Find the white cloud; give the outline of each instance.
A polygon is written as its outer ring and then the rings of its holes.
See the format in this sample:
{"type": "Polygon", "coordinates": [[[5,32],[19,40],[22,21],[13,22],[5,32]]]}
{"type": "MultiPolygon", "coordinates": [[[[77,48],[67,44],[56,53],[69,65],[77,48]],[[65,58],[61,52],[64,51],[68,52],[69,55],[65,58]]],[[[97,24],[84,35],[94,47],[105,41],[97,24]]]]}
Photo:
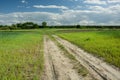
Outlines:
{"type": "Polygon", "coordinates": [[[93,10],[91,11],[96,11],[100,13],[109,14],[107,13],[115,14],[119,14],[120,12],[120,4],[116,4],[118,5],[107,6],[109,7],[96,6],[90,6],[89,9],[93,10]]]}
{"type": "Polygon", "coordinates": [[[84,6],[77,5],[77,6],[73,8],[75,9],[82,9],[83,7],[84,6]]]}
{"type": "Polygon", "coordinates": [[[29,3],[25,0],[22,0],[21,3],[27,3],[25,4],[29,3]]]}
{"type": "Polygon", "coordinates": [[[35,5],[32,7],[39,8],[53,8],[64,9],[68,9],[68,7],[64,6],[51,5],[46,6],[42,5],[35,5]]]}
{"type": "Polygon", "coordinates": [[[0,24],[5,22],[4,21],[4,20],[0,20],[0,24]]]}
{"type": "Polygon", "coordinates": [[[99,5],[103,4],[106,4],[106,1],[104,0],[105,1],[101,0],[84,0],[84,3],[91,4],[101,4],[99,5]]]}
{"type": "Polygon", "coordinates": [[[24,8],[26,6],[16,6],[19,8],[24,8]]]}
{"type": "Polygon", "coordinates": [[[120,4],[116,4],[118,5],[112,5],[105,7],[99,5],[95,5],[87,6],[87,8],[83,10],[82,9],[76,10],[65,9],[60,13],[44,12],[18,12],[6,14],[0,14],[0,24],[11,24],[21,22],[31,21],[36,23],[40,24],[44,21],[45,21],[50,25],[71,25],[75,24],[90,25],[94,25],[92,24],[99,25],[120,25],[120,15],[119,17],[120,11],[120,4]]]}
{"type": "Polygon", "coordinates": [[[108,3],[120,3],[120,0],[107,0],[108,3]]]}
{"type": "Polygon", "coordinates": [[[94,21],[82,20],[78,23],[82,25],[83,25],[87,24],[85,25],[91,25],[96,23],[94,21]]]}
{"type": "Polygon", "coordinates": [[[69,0],[71,1],[75,1],[76,2],[80,0],[69,0]]]}

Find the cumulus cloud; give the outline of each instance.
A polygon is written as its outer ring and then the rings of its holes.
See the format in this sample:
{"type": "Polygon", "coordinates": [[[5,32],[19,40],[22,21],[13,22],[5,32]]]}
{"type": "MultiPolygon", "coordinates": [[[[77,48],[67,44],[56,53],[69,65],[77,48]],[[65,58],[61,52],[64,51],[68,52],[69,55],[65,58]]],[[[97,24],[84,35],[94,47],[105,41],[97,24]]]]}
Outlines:
{"type": "Polygon", "coordinates": [[[57,6],[53,5],[55,6],[42,6],[38,5],[40,6],[35,6],[33,7],[40,8],[52,8],[63,9],[61,13],[44,12],[17,12],[5,14],[0,14],[0,24],[10,24],[22,22],[30,21],[40,24],[44,21],[45,21],[50,25],[73,25],[77,24],[86,25],[120,25],[120,15],[119,17],[120,11],[120,4],[116,4],[116,5],[103,6],[99,5],[90,5],[85,8],[87,9],[68,9],[67,7],[57,6]]]}
{"type": "Polygon", "coordinates": [[[100,13],[100,12],[104,14],[106,13],[107,14],[111,13],[111,17],[113,13],[114,14],[119,14],[120,12],[120,5],[118,3],[117,5],[107,6],[109,7],[96,6],[90,6],[89,9],[93,10],[91,11],[96,11],[100,13]]]}
{"type": "MultiPolygon", "coordinates": [[[[95,7],[91,7],[90,10],[66,10],[61,13],[62,14],[58,13],[42,12],[20,12],[16,13],[2,14],[0,16],[0,24],[4,24],[8,23],[9,24],[21,22],[31,21],[36,23],[40,24],[44,21],[48,21],[46,22],[50,25],[71,25],[75,24],[90,25],[102,25],[100,24],[108,25],[106,24],[111,25],[120,25],[120,18],[119,13],[120,15],[120,10],[118,11],[119,10],[113,10],[113,7],[115,8],[115,6],[110,7],[104,9],[99,7],[100,6],[93,6],[95,7]],[[110,13],[110,11],[113,11],[113,13],[110,13]],[[96,8],[95,10],[92,8],[96,8]],[[107,10],[106,12],[104,11],[107,10]],[[100,10],[102,11],[99,11],[100,10]]],[[[117,5],[116,9],[117,9],[118,5],[117,5]]]]}
{"type": "Polygon", "coordinates": [[[39,8],[53,8],[64,9],[68,9],[68,7],[64,6],[51,5],[46,6],[42,5],[35,5],[32,7],[39,8]]]}
{"type": "Polygon", "coordinates": [[[106,4],[106,1],[104,0],[105,1],[101,0],[84,0],[84,3],[91,4],[106,4]]]}

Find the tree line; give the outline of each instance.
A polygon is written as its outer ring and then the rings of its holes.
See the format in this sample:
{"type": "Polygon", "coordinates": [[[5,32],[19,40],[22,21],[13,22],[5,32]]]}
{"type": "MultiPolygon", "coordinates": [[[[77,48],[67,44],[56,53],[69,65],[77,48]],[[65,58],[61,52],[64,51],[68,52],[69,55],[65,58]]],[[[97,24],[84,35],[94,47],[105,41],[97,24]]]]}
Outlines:
{"type": "Polygon", "coordinates": [[[35,23],[31,22],[27,22],[23,23],[19,23],[10,25],[0,25],[0,29],[2,30],[6,30],[11,29],[9,30],[20,29],[35,29],[42,28],[46,28],[47,24],[46,22],[42,22],[42,25],[41,26],[35,23]]]}
{"type": "Polygon", "coordinates": [[[46,28],[78,28],[82,29],[89,28],[100,28],[100,29],[104,28],[117,29],[119,28],[120,30],[120,26],[107,26],[109,25],[105,26],[91,25],[92,26],[88,25],[84,26],[86,25],[65,25],[57,26],[59,25],[53,26],[49,26],[48,27],[47,22],[42,22],[42,25],[39,25],[35,23],[31,22],[26,22],[24,23],[20,23],[9,25],[0,25],[0,30],[9,30],[22,29],[33,29],[46,28]]]}

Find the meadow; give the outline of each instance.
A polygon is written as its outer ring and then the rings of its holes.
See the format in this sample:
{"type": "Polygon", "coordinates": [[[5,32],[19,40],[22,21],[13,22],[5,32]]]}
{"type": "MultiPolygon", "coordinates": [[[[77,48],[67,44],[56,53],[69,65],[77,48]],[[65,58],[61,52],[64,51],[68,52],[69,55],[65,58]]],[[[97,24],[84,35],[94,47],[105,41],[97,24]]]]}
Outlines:
{"type": "MultiPolygon", "coordinates": [[[[120,68],[120,31],[118,30],[106,30],[102,31],[97,30],[93,30],[69,29],[44,29],[38,30],[40,29],[33,30],[29,30],[25,29],[27,30],[14,30],[0,31],[0,80],[40,80],[43,72],[44,66],[44,58],[43,45],[44,47],[43,41],[43,37],[44,35],[48,35],[50,36],[54,34],[55,35],[57,35],[73,43],[79,47],[92,54],[110,63],[111,64],[116,66],[120,68]]],[[[56,41],[54,40],[53,40],[54,42],[56,41]]]]}
{"type": "Polygon", "coordinates": [[[67,33],[62,33],[57,35],[73,43],[79,47],[92,54],[104,60],[104,61],[108,61],[107,62],[120,68],[120,33],[119,29],[118,31],[114,31],[110,30],[112,31],[91,31],[87,32],[89,31],[75,32],[76,31],[72,32],[67,31],[67,33]]]}
{"type": "Polygon", "coordinates": [[[0,80],[36,80],[40,79],[41,75],[43,71],[43,65],[44,61],[43,54],[43,36],[40,32],[36,31],[29,31],[25,30],[27,31],[1,31],[0,34],[0,80]]]}

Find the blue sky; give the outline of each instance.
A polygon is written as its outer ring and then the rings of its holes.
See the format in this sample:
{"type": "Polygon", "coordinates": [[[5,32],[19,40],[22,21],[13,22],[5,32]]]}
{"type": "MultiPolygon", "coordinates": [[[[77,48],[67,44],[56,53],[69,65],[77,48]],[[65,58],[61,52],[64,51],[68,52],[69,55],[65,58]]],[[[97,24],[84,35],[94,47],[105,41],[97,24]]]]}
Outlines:
{"type": "Polygon", "coordinates": [[[0,0],[0,24],[6,24],[10,25],[11,24],[23,22],[30,21],[40,24],[44,21],[45,21],[50,25],[74,25],[78,24],[85,25],[120,25],[120,0],[0,0]]]}

